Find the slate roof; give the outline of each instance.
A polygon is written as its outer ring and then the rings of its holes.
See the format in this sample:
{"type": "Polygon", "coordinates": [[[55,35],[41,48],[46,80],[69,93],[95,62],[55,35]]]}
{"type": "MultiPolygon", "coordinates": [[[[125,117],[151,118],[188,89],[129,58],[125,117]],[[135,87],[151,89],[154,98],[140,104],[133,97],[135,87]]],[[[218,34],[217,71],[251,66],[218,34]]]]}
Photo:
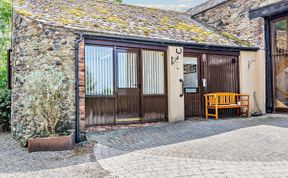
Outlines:
{"type": "Polygon", "coordinates": [[[190,14],[195,15],[207,10],[219,5],[220,4],[224,3],[230,0],[206,0],[205,2],[198,5],[188,10],[187,12],[192,13],[190,14]]]}
{"type": "Polygon", "coordinates": [[[66,28],[75,29],[75,31],[90,32],[99,34],[124,36],[133,37],[142,37],[146,39],[172,40],[175,41],[220,46],[249,47],[250,44],[237,38],[230,34],[218,32],[213,29],[208,28],[191,18],[191,14],[173,11],[150,8],[114,3],[98,0],[42,0],[16,0],[13,5],[16,13],[20,14],[43,23],[56,26],[62,26],[66,28]]]}

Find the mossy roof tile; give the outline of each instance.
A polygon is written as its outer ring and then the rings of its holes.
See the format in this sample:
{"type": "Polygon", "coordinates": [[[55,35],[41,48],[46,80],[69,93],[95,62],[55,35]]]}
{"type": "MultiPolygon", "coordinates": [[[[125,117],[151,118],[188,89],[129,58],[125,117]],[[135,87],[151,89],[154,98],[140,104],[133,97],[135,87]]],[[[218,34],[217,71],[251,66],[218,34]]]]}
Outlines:
{"type": "Polygon", "coordinates": [[[15,12],[41,22],[44,22],[50,25],[61,26],[78,30],[91,32],[127,36],[133,37],[134,36],[147,38],[151,38],[167,40],[175,40],[183,42],[187,42],[213,45],[236,46],[250,46],[249,43],[239,40],[235,37],[231,35],[223,35],[222,33],[210,28],[205,27],[204,25],[192,19],[190,14],[180,12],[135,6],[125,4],[121,4],[98,0],[48,0],[17,0],[14,4],[15,12]]]}

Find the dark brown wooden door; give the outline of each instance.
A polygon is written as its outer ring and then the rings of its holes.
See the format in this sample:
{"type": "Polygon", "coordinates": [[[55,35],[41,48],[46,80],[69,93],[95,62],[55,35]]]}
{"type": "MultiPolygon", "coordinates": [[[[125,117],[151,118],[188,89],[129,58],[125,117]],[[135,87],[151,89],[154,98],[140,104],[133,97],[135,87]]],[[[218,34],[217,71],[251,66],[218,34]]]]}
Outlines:
{"type": "MultiPolygon", "coordinates": [[[[203,65],[204,74],[202,75],[204,80],[206,80],[206,85],[203,89],[203,94],[209,93],[222,92],[226,92],[239,93],[239,63],[238,56],[223,55],[209,54],[210,55],[205,55],[205,60],[203,60],[202,67],[203,65]]],[[[221,109],[219,112],[220,117],[227,117],[229,116],[234,117],[237,113],[235,109],[221,109]]],[[[204,102],[204,97],[203,100],[204,102]]]]}
{"type": "Polygon", "coordinates": [[[140,88],[141,86],[139,78],[140,69],[139,64],[139,51],[133,50],[126,50],[118,49],[116,55],[116,62],[117,70],[116,81],[117,91],[116,104],[117,116],[116,123],[123,122],[135,122],[140,121],[140,88]]]}
{"type": "Polygon", "coordinates": [[[184,61],[184,86],[183,84],[185,107],[185,117],[200,116],[201,116],[202,112],[202,92],[201,77],[200,68],[201,70],[200,63],[200,56],[195,54],[185,54],[184,61]]]}

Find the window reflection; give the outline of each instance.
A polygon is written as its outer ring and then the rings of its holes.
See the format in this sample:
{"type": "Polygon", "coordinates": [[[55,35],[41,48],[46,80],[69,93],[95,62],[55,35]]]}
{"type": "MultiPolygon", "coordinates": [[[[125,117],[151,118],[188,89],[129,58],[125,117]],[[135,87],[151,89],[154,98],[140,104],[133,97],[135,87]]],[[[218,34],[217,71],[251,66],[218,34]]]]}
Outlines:
{"type": "Polygon", "coordinates": [[[184,84],[185,92],[188,93],[193,93],[197,92],[198,88],[198,59],[194,57],[184,57],[184,84]]]}
{"type": "Polygon", "coordinates": [[[86,95],[113,95],[113,48],[109,47],[87,46],[85,46],[85,71],[86,95]]]}

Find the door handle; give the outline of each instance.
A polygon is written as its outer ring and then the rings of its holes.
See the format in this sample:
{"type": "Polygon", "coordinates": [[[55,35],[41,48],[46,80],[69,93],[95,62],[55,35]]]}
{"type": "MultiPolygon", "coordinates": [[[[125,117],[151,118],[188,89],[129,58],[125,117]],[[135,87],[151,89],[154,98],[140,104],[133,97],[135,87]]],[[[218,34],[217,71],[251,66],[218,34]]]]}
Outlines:
{"type": "Polygon", "coordinates": [[[180,97],[183,97],[184,95],[184,81],[185,80],[181,79],[179,81],[182,85],[182,94],[181,92],[180,97]]]}
{"type": "Polygon", "coordinates": [[[141,86],[141,83],[138,83],[134,85],[138,87],[136,88],[141,88],[142,84],[141,86]]]}

